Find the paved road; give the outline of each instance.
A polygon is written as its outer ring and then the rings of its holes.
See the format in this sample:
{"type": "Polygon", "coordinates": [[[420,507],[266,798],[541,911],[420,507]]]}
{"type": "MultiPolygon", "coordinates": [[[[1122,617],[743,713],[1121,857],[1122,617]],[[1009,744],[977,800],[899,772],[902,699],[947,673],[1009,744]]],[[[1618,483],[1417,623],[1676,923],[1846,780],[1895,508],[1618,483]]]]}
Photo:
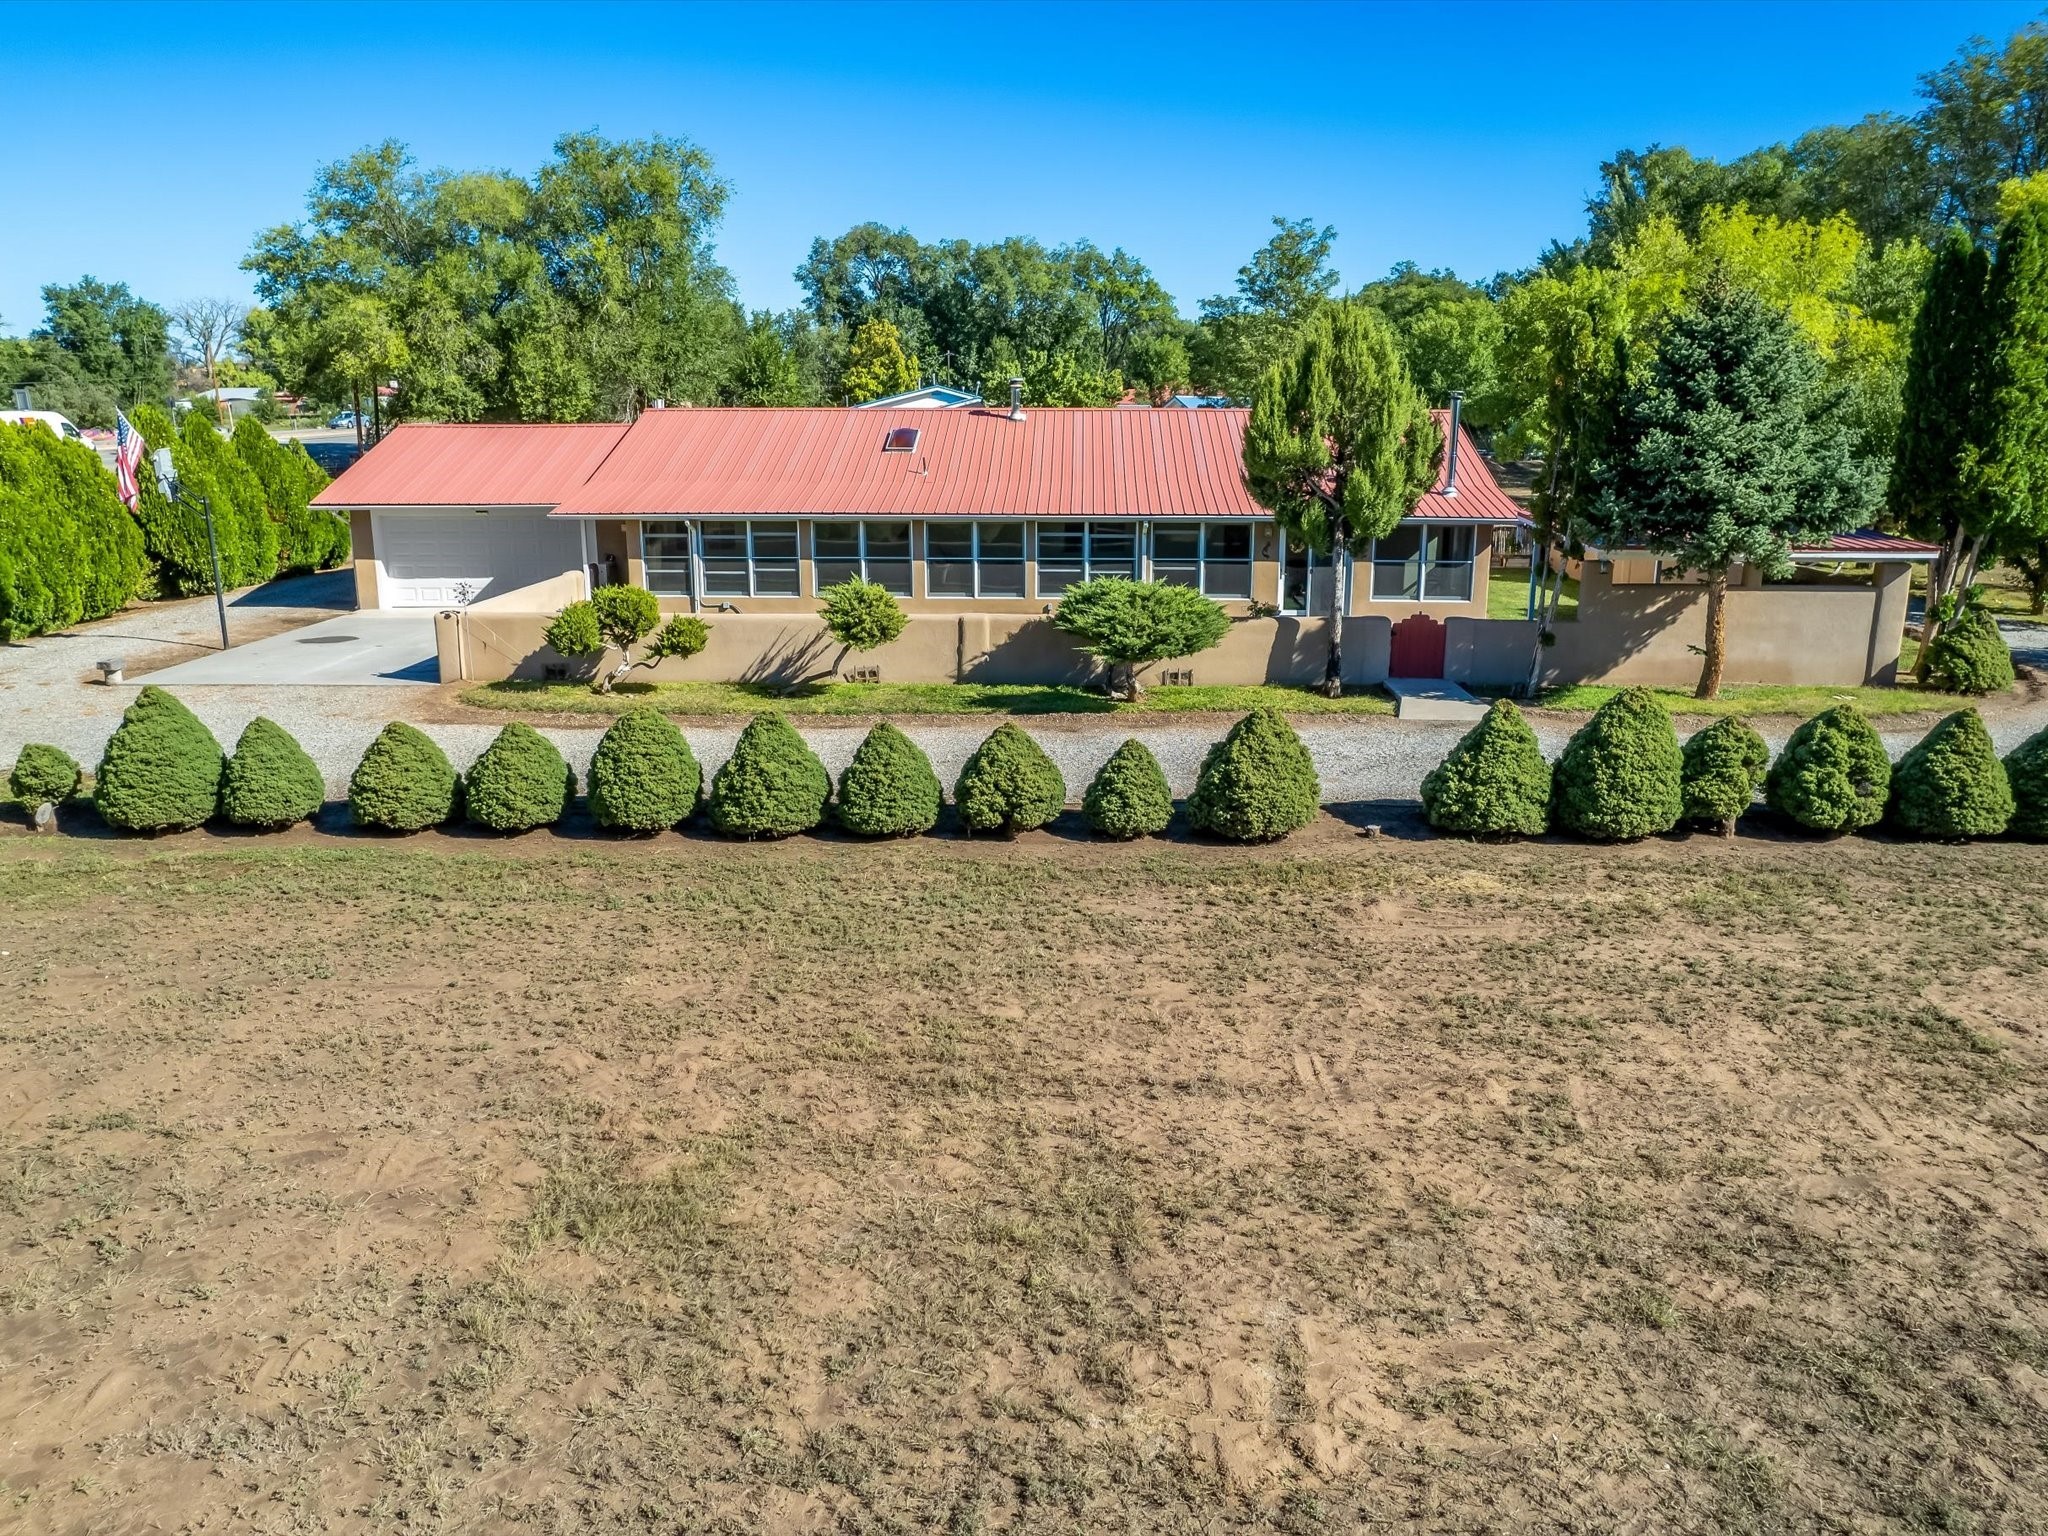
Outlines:
{"type": "MultiPolygon", "coordinates": [[[[107,687],[87,681],[95,661],[110,651],[170,645],[202,655],[213,643],[211,602],[170,604],[0,650],[0,766],[10,764],[23,741],[52,741],[90,765],[138,686],[107,687]]],[[[433,694],[414,686],[309,689],[246,685],[179,687],[177,693],[229,747],[252,717],[266,714],[299,737],[339,795],[364,748],[388,719],[405,718],[433,694]]],[[[1297,722],[1331,803],[1410,798],[1462,731],[1462,726],[1355,717],[1297,722]]],[[[1021,720],[1055,757],[1075,797],[1108,755],[1128,736],[1140,735],[1156,754],[1177,794],[1191,789],[1203,755],[1222,727],[1155,716],[1045,727],[1021,720]]],[[[231,611],[231,634],[275,629],[285,600],[295,621],[329,618],[347,598],[346,578],[331,574],[243,594],[231,611]]],[[[908,727],[947,782],[995,722],[984,719],[908,727]]],[[[863,732],[859,724],[798,720],[799,727],[834,773],[850,758],[863,732]]],[[[424,726],[463,767],[490,742],[496,724],[424,726]]],[[[683,726],[708,773],[722,763],[740,729],[737,723],[683,726]]],[[[581,774],[605,722],[592,717],[582,724],[544,728],[581,774]]],[[[1996,716],[1992,734],[2003,752],[2048,723],[2048,704],[1996,716]]],[[[1573,728],[1570,722],[1542,722],[1536,729],[1547,754],[1557,755],[1573,728]]],[[[1894,757],[1914,743],[1917,731],[1884,732],[1894,757]]],[[[1783,742],[1783,727],[1765,732],[1775,746],[1783,742]]]]}

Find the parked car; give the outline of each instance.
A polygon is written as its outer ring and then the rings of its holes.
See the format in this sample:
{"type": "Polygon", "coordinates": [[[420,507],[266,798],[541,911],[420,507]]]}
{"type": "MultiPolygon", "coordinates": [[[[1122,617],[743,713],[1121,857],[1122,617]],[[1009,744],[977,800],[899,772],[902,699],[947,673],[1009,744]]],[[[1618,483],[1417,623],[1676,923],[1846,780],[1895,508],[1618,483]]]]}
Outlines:
{"type": "Polygon", "coordinates": [[[329,429],[354,429],[366,423],[357,411],[344,409],[329,418],[327,425],[329,429]]]}
{"type": "Polygon", "coordinates": [[[84,433],[66,417],[57,412],[36,410],[10,410],[0,410],[0,421],[23,425],[39,422],[64,440],[78,442],[91,446],[84,433]]]}

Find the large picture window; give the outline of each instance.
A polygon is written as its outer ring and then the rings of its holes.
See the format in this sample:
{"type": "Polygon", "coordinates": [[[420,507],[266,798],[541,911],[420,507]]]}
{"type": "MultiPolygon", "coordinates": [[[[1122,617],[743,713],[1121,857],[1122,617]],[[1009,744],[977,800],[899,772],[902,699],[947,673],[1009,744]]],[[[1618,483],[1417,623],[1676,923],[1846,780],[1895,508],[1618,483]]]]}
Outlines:
{"type": "Polygon", "coordinates": [[[1166,583],[1191,586],[1216,599],[1249,598],[1252,592],[1252,526],[1248,523],[1184,523],[1163,522],[1153,526],[1152,571],[1154,579],[1166,583]]]}
{"type": "Polygon", "coordinates": [[[648,521],[641,524],[641,551],[649,590],[660,595],[689,596],[691,589],[690,529],[685,521],[648,521]]]}
{"type": "Polygon", "coordinates": [[[817,590],[857,577],[881,586],[901,598],[912,595],[911,525],[907,522],[819,522],[813,523],[814,586],[817,590]]]}
{"type": "Polygon", "coordinates": [[[799,596],[798,539],[794,522],[705,521],[699,524],[699,554],[703,583],[703,597],[714,598],[780,596],[799,596]]]}
{"type": "Polygon", "coordinates": [[[1135,524],[1130,522],[1044,521],[1037,523],[1037,596],[1057,597],[1071,585],[1099,576],[1133,577],[1136,573],[1137,536],[1135,524]]]}
{"type": "Polygon", "coordinates": [[[1025,597],[1025,523],[1018,521],[954,522],[928,522],[926,526],[927,595],[934,598],[1025,597]]]}
{"type": "Polygon", "coordinates": [[[1474,561],[1474,529],[1469,525],[1432,526],[1418,523],[1402,524],[1375,542],[1372,564],[1372,599],[1379,601],[1408,602],[1465,602],[1471,599],[1474,561]]]}

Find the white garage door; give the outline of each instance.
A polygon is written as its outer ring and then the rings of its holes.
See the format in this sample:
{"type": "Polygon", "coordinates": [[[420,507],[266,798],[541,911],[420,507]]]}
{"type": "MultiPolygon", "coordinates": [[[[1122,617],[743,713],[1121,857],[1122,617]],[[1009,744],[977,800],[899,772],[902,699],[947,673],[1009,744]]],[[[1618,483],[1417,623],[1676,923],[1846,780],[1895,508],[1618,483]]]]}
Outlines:
{"type": "Polygon", "coordinates": [[[384,607],[460,607],[583,567],[580,523],[549,519],[544,513],[495,511],[487,513],[377,513],[373,525],[374,552],[382,566],[381,600],[384,607]]]}

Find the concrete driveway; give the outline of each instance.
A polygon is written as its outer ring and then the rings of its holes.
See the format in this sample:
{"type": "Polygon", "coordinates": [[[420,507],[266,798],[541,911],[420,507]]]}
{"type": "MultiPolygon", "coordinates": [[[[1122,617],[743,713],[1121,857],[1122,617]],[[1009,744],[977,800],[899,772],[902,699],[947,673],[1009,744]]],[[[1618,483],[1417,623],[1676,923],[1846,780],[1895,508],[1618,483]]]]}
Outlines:
{"type": "Polygon", "coordinates": [[[145,681],[167,687],[221,685],[352,686],[431,685],[439,682],[432,611],[364,610],[199,657],[150,674],[145,681]]]}

